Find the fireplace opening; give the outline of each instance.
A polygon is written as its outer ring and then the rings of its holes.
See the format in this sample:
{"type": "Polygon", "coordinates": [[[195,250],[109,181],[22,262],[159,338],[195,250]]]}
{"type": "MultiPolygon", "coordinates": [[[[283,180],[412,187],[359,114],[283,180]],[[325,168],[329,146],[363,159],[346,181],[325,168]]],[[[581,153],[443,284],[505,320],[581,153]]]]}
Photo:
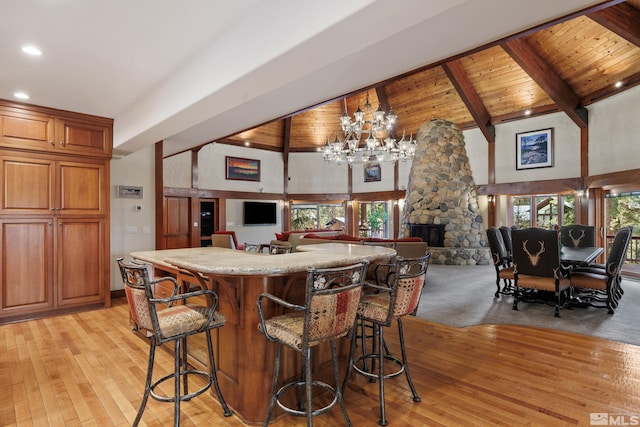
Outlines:
{"type": "Polygon", "coordinates": [[[433,247],[444,247],[444,242],[445,226],[442,224],[410,224],[410,237],[420,237],[423,241],[427,242],[428,246],[433,247]]]}

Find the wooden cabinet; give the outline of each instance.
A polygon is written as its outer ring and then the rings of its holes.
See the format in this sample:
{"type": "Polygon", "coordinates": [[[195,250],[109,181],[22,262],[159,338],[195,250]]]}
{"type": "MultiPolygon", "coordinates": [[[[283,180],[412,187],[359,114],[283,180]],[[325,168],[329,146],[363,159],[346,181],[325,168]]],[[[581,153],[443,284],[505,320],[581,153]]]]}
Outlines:
{"type": "Polygon", "coordinates": [[[98,303],[105,300],[106,289],[110,284],[105,281],[105,256],[104,249],[105,233],[104,220],[99,218],[91,219],[66,218],[57,220],[56,239],[57,296],[56,302],[59,307],[68,305],[98,303]]]}
{"type": "Polygon", "coordinates": [[[112,140],[110,120],[98,117],[78,116],[72,113],[62,112],[48,113],[38,110],[34,111],[14,104],[4,105],[0,104],[0,146],[12,148],[81,155],[86,156],[111,157],[112,140]]]}
{"type": "Polygon", "coordinates": [[[28,108],[7,107],[0,102],[0,322],[55,313],[93,306],[109,305],[109,185],[109,160],[102,157],[111,151],[111,126],[96,122],[92,116],[82,121],[82,116],[68,113],[68,117],[41,107],[28,108]]]}
{"type": "Polygon", "coordinates": [[[0,238],[2,255],[0,266],[0,280],[3,288],[0,294],[0,316],[12,316],[52,309],[54,305],[53,274],[54,259],[53,248],[53,220],[49,218],[35,218],[33,219],[0,219],[0,238]]]}
{"type": "Polygon", "coordinates": [[[0,157],[0,175],[4,184],[0,192],[0,214],[44,214],[105,215],[105,195],[103,191],[106,187],[105,165],[103,161],[84,162],[70,161],[59,161],[43,156],[33,156],[29,157],[8,155],[0,157]]]}

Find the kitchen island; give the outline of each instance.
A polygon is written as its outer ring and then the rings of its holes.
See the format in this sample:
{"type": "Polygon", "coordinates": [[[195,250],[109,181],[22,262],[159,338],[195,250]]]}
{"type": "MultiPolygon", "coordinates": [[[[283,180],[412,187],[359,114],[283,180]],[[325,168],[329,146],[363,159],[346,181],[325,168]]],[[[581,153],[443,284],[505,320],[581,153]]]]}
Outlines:
{"type": "MultiPolygon", "coordinates": [[[[304,251],[287,254],[269,255],[213,247],[134,252],[130,257],[152,264],[155,276],[174,276],[185,289],[195,286],[204,286],[216,292],[219,297],[219,311],[226,315],[227,321],[224,327],[217,329],[214,340],[218,379],[225,399],[234,412],[245,422],[251,424],[261,424],[265,417],[271,391],[275,348],[257,329],[259,319],[256,305],[258,296],[262,293],[269,293],[290,301],[304,304],[306,270],[310,266],[318,268],[334,267],[365,261],[387,260],[396,253],[393,249],[375,246],[327,243],[316,245],[305,245],[304,251]]],[[[299,357],[295,352],[285,349],[279,381],[284,382],[300,374],[299,357]]],[[[314,376],[331,381],[330,362],[331,358],[329,347],[320,346],[317,350],[314,376]]],[[[198,363],[207,363],[203,353],[207,343],[200,337],[192,337],[189,341],[189,353],[198,363]]],[[[264,314],[268,317],[281,314],[281,308],[265,303],[264,314]]],[[[348,349],[348,340],[344,339],[341,348],[343,355],[348,349]]]]}

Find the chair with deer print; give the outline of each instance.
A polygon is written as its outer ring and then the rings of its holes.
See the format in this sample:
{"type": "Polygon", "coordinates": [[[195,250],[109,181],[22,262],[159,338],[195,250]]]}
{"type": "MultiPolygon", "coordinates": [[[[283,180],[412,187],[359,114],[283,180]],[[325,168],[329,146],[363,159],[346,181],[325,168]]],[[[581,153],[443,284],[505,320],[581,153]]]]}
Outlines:
{"type": "Polygon", "coordinates": [[[559,318],[559,311],[562,301],[562,294],[570,288],[570,282],[568,278],[568,269],[561,265],[559,256],[558,233],[554,230],[547,230],[539,228],[528,228],[526,229],[512,230],[513,255],[514,271],[514,296],[513,309],[518,311],[518,304],[520,300],[540,302],[545,301],[544,291],[553,292],[555,303],[555,316],[559,318]]]}
{"type": "Polygon", "coordinates": [[[568,247],[595,247],[595,227],[581,224],[564,225],[560,227],[560,245],[568,247]]]}

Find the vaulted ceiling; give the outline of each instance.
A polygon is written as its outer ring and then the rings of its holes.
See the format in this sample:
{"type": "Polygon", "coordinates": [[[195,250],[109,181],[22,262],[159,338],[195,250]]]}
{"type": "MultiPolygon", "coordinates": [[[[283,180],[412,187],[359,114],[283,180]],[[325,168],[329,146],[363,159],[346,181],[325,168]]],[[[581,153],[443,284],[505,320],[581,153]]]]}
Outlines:
{"type": "Polygon", "coordinates": [[[504,122],[554,112],[563,112],[580,128],[588,127],[588,113],[586,107],[597,101],[640,84],[640,0],[627,0],[583,15],[569,16],[511,36],[466,53],[435,63],[290,115],[217,141],[232,144],[250,144],[254,147],[285,152],[316,151],[340,131],[339,116],[346,110],[350,115],[368,99],[375,110],[380,105],[387,112],[390,106],[398,116],[397,133],[416,134],[420,125],[434,118],[448,119],[464,129],[478,127],[489,142],[495,138],[494,126],[504,122]]]}

